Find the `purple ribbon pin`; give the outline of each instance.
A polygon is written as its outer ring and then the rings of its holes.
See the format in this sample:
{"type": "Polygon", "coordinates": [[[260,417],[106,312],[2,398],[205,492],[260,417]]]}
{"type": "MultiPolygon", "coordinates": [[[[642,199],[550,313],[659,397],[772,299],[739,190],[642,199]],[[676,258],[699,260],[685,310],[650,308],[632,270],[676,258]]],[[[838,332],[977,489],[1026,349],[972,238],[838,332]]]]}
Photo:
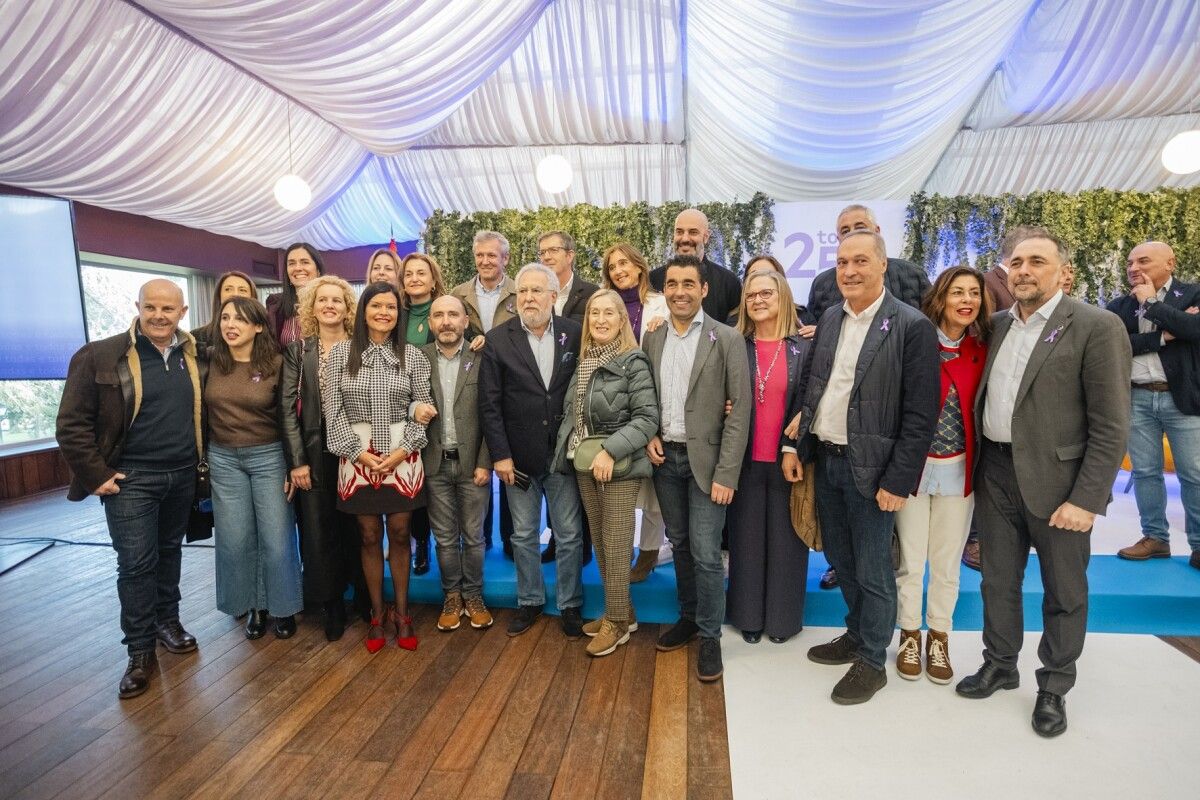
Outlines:
{"type": "Polygon", "coordinates": [[[714,344],[717,340],[717,336],[715,332],[715,330],[710,330],[709,336],[710,342],[714,342],[714,344]]]}
{"type": "Polygon", "coordinates": [[[1146,312],[1146,306],[1139,306],[1134,315],[1140,319],[1143,318],[1146,312]]]}
{"type": "Polygon", "coordinates": [[[185,361],[184,357],[180,357],[179,364],[180,368],[182,369],[186,368],[185,361]]]}
{"type": "Polygon", "coordinates": [[[252,374],[251,378],[252,382],[259,383],[263,377],[261,373],[257,373],[252,374]]]}
{"type": "Polygon", "coordinates": [[[465,372],[469,372],[473,365],[473,361],[469,361],[467,362],[466,362],[463,368],[465,372]]]}
{"type": "Polygon", "coordinates": [[[510,313],[515,313],[515,308],[514,303],[510,301],[510,302],[506,304],[505,309],[510,313]]]}
{"type": "Polygon", "coordinates": [[[560,346],[565,346],[567,341],[567,335],[565,332],[560,334],[559,338],[559,342],[560,346]]]}
{"type": "Polygon", "coordinates": [[[1177,289],[1172,292],[1175,297],[1182,297],[1183,295],[1182,291],[1177,289]]]}
{"type": "Polygon", "coordinates": [[[1043,341],[1047,343],[1054,343],[1060,334],[1063,330],[1064,326],[1060,325],[1052,331],[1043,341]]]}
{"type": "Polygon", "coordinates": [[[880,330],[887,333],[890,329],[890,318],[885,318],[881,325],[880,330]]]}
{"type": "Polygon", "coordinates": [[[789,349],[792,355],[795,356],[799,354],[799,352],[797,348],[793,345],[789,345],[789,349]]]}

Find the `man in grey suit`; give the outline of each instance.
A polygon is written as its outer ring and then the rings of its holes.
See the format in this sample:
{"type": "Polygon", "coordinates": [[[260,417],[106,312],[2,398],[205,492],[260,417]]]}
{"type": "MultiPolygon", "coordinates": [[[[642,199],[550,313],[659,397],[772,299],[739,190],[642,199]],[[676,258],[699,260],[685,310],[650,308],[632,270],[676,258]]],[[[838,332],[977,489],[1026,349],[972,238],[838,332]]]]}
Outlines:
{"type": "Polygon", "coordinates": [[[995,315],[991,352],[975,402],[976,427],[984,437],[976,473],[977,519],[986,532],[981,541],[985,660],[979,671],[957,684],[958,694],[978,699],[1019,685],[1017,661],[1023,638],[1022,583],[1031,543],[1038,553],[1044,592],[1042,637],[1039,647],[1038,694],[1032,717],[1033,730],[1045,738],[1059,735],[1067,728],[1064,695],[1073,686],[1086,632],[1088,593],[1086,570],[1090,556],[1090,534],[1096,514],[1104,514],[1111,497],[1111,488],[1125,451],[1129,426],[1131,347],[1121,321],[1114,315],[1066,296],[1061,289],[1062,274],[1071,259],[1066,245],[1050,233],[1028,237],[1016,245],[1008,263],[1008,282],[1017,304],[995,315]]]}
{"type": "Polygon", "coordinates": [[[482,599],[484,546],[482,528],[488,504],[492,464],[478,419],[478,356],[463,345],[468,319],[466,305],[455,295],[441,295],[432,304],[428,320],[437,340],[421,348],[432,366],[431,385],[434,406],[420,404],[413,415],[428,424],[428,444],[423,453],[428,494],[430,524],[437,544],[436,552],[444,596],[444,607],[437,624],[439,631],[457,630],[464,615],[475,629],[491,627],[493,619],[482,599]]]}
{"type": "Polygon", "coordinates": [[[667,652],[684,646],[699,634],[702,639],[697,664],[698,678],[705,682],[720,679],[723,669],[719,641],[725,610],[725,586],[720,541],[727,508],[734,496],[748,440],[751,396],[745,342],[735,330],[704,314],[701,307],[708,290],[703,263],[695,256],[677,256],[668,261],[663,284],[670,314],[669,323],[646,335],[642,343],[656,375],[661,413],[660,433],[647,444],[648,457],[655,466],[654,484],[674,554],[681,619],[658,639],[657,649],[667,652]],[[725,415],[726,400],[732,405],[725,415]]]}

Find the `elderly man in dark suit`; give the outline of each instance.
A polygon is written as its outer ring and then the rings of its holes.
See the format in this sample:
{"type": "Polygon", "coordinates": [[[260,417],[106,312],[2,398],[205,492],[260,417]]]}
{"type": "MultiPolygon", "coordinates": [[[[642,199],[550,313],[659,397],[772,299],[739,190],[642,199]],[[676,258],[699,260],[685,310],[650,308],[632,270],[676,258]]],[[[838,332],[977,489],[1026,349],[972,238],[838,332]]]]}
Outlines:
{"type": "Polygon", "coordinates": [[[698,635],[702,638],[696,669],[701,681],[716,681],[723,673],[719,639],[725,611],[725,585],[720,540],[727,509],[734,497],[748,440],[751,394],[745,344],[739,333],[701,310],[708,288],[701,260],[691,256],[674,256],[666,265],[665,291],[670,317],[667,323],[645,336],[642,344],[655,372],[661,412],[660,431],[646,447],[655,470],[654,483],[674,555],[681,619],[658,639],[658,650],[667,651],[682,647],[698,635]]]}
{"type": "Polygon", "coordinates": [[[557,535],[557,599],[564,634],[573,640],[582,637],[582,510],[575,476],[550,471],[566,392],[576,368],[582,329],[578,323],[552,313],[559,286],[554,272],[543,264],[528,264],[519,271],[516,279],[518,316],[490,330],[483,353],[479,392],[479,409],[485,437],[498,478],[506,484],[514,528],[512,543],[517,570],[519,608],[507,628],[510,636],[526,632],[541,613],[545,598],[538,541],[543,496],[557,535]]]}
{"type": "Polygon", "coordinates": [[[1062,272],[1071,259],[1063,240],[1047,233],[1021,240],[1009,260],[1008,282],[1017,302],[1011,309],[995,314],[990,354],[973,409],[983,442],[976,472],[977,519],[982,529],[982,592],[984,604],[984,665],[957,685],[958,694],[976,699],[1019,686],[1017,660],[1023,637],[1022,584],[1031,544],[1037,550],[1045,596],[1037,697],[1031,724],[1039,736],[1057,736],[1067,728],[1064,697],[1073,685],[1086,631],[1088,595],[1086,571],[1090,555],[1090,534],[1096,514],[1103,514],[1111,498],[1111,487],[1125,451],[1129,420],[1131,348],[1123,326],[1115,315],[1068,297],[1061,290],[1062,272]]]}
{"type": "Polygon", "coordinates": [[[576,246],[574,238],[564,231],[554,230],[538,236],[537,253],[540,262],[553,270],[559,282],[560,288],[554,308],[556,314],[569,318],[583,325],[587,300],[599,289],[597,285],[582,278],[575,272],[576,246]]]}
{"type": "Polygon", "coordinates": [[[414,417],[427,425],[428,444],[423,453],[429,502],[430,525],[437,544],[436,552],[445,603],[436,627],[444,632],[459,628],[461,617],[466,616],[474,629],[489,628],[494,621],[482,598],[484,549],[482,530],[490,493],[491,459],[480,426],[478,395],[481,358],[464,346],[469,314],[460,298],[446,294],[433,301],[428,321],[436,340],[421,348],[430,361],[433,405],[418,405],[414,417]]]}
{"type": "MultiPolygon", "coordinates": [[[[736,311],[741,300],[741,283],[735,272],[709,259],[706,254],[706,249],[711,233],[706,215],[698,209],[692,208],[680,212],[675,221],[673,231],[673,252],[675,256],[693,256],[702,262],[703,277],[708,289],[702,303],[704,314],[718,323],[724,323],[728,320],[730,313],[736,311]]],[[[651,271],[649,277],[650,283],[656,291],[663,292],[668,265],[664,265],[651,271]]]]}
{"type": "Polygon", "coordinates": [[[1163,436],[1168,438],[1180,483],[1191,566],[1200,570],[1200,313],[1200,285],[1181,282],[1173,277],[1176,264],[1174,251],[1164,242],[1146,242],[1134,248],[1128,258],[1128,275],[1133,291],[1109,304],[1108,309],[1122,318],[1133,351],[1131,424],[1129,450],[1132,465],[1135,496],[1141,519],[1142,539],[1117,553],[1124,559],[1140,561],[1170,556],[1165,490],[1163,436]]]}
{"type": "Polygon", "coordinates": [[[873,230],[848,231],[839,243],[835,273],[844,302],[827,310],[818,322],[813,351],[803,382],[807,387],[800,410],[798,455],[806,464],[815,460],[816,502],[826,554],[837,575],[848,609],[846,634],[808,651],[809,660],[828,665],[852,665],[832,691],[833,702],[846,705],[866,702],[886,684],[886,650],[896,623],[897,599],[891,552],[894,516],[917,487],[935,429],[940,405],[938,341],[934,326],[923,314],[898,300],[884,289],[888,263],[883,238],[873,230]]]}

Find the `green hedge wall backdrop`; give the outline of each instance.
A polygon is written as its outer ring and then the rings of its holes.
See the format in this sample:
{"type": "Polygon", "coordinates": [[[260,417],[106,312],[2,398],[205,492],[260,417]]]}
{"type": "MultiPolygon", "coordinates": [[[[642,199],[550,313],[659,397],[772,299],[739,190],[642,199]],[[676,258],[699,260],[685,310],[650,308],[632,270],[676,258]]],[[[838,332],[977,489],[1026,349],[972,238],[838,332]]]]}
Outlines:
{"type": "Polygon", "coordinates": [[[985,270],[995,262],[1005,229],[1022,224],[1043,225],[1064,238],[1072,249],[1076,275],[1075,294],[1092,301],[1105,300],[1126,291],[1125,260],[1131,248],[1149,239],[1161,240],[1175,248],[1178,277],[1190,282],[1200,278],[1200,189],[1161,189],[1150,192],[1091,190],[1075,194],[1039,192],[1023,196],[1010,195],[994,196],[974,195],[950,197],[920,193],[913,195],[908,205],[905,256],[933,273],[948,265],[966,263],[985,270]]]}
{"type": "MultiPolygon", "coordinates": [[[[476,231],[487,229],[501,232],[510,241],[510,275],[523,264],[536,260],[536,235],[555,229],[567,231],[577,240],[576,268],[586,279],[598,282],[601,255],[608,246],[625,240],[639,249],[653,268],[669,256],[674,219],[687,205],[681,201],[653,207],[645,203],[600,208],[584,204],[562,208],[545,207],[532,211],[508,210],[468,214],[436,210],[426,221],[422,237],[425,251],[434,256],[443,268],[447,284],[452,286],[475,275],[471,241],[476,231]]],[[[709,257],[739,272],[749,256],[768,251],[774,239],[773,201],[759,192],[746,202],[710,203],[697,206],[708,216],[711,234],[708,250],[709,257]]]]}

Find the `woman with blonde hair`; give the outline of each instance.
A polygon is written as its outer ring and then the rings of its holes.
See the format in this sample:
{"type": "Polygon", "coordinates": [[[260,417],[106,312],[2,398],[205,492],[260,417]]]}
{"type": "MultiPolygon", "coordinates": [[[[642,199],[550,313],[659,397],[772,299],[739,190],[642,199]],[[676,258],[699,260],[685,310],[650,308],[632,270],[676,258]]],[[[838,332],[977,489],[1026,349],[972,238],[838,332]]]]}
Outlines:
{"type": "Polygon", "coordinates": [[[365,281],[368,286],[379,282],[388,283],[400,289],[401,261],[399,255],[388,248],[379,248],[374,251],[369,258],[365,275],[365,281]]]}
{"type": "MultiPolygon", "coordinates": [[[[602,288],[614,290],[623,301],[634,335],[639,343],[647,332],[666,320],[669,314],[664,295],[651,289],[649,278],[650,269],[644,257],[632,244],[622,242],[611,246],[604,252],[602,260],[602,288]]],[[[657,564],[659,552],[665,542],[665,526],[657,500],[652,480],[648,478],[643,482],[637,505],[642,511],[638,556],[632,567],[630,581],[634,583],[645,581],[657,564]]]]}
{"type": "Polygon", "coordinates": [[[642,481],[653,473],[645,448],[658,429],[659,411],[652,368],[646,355],[639,349],[623,300],[617,292],[601,288],[590,297],[586,306],[579,364],[565,396],[563,421],[558,434],[553,469],[560,472],[574,471],[591,531],[605,592],[605,615],[582,629],[591,639],[586,650],[593,656],[605,656],[627,641],[637,624],[630,601],[629,589],[636,502],[642,481]]]}
{"type": "Polygon", "coordinates": [[[350,285],[340,277],[325,275],[312,280],[300,293],[297,311],[301,336],[283,349],[279,418],[292,486],[298,493],[296,501],[302,546],[303,582],[305,607],[325,610],[325,636],[330,642],[341,638],[347,622],[342,598],[348,581],[356,585],[355,601],[361,611],[369,610],[359,564],[356,520],[336,509],[338,458],[328,451],[321,393],[324,368],[333,346],[352,336],[356,302],[350,285]]]}
{"type": "Polygon", "coordinates": [[[783,643],[802,629],[809,550],[793,530],[790,513],[791,484],[803,476],[795,452],[782,453],[782,432],[788,408],[803,396],[802,373],[810,342],[799,336],[790,287],[782,274],[769,268],[751,273],[744,285],[736,325],[745,338],[752,389],[750,434],[737,492],[730,508],[728,618],[748,643],[757,643],[765,632],[773,643],[783,643]]]}

